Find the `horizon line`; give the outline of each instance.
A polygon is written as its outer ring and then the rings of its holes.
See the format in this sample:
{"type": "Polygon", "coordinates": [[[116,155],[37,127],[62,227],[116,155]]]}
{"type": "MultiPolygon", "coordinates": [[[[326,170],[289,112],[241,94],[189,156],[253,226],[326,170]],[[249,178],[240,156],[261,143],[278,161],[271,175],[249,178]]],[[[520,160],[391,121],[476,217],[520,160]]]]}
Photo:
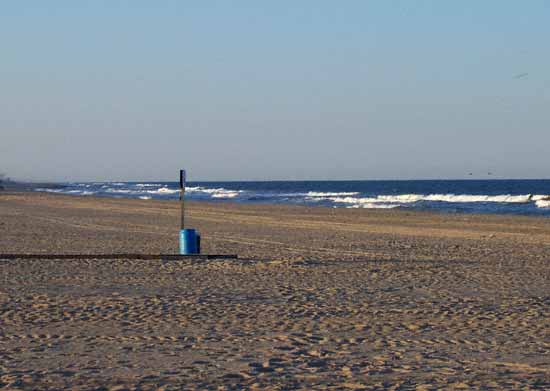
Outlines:
{"type": "MultiPolygon", "coordinates": [[[[409,181],[496,181],[545,181],[550,180],[550,178],[543,178],[497,177],[488,177],[482,178],[478,177],[470,178],[420,178],[416,179],[410,178],[384,178],[362,179],[249,179],[237,180],[233,179],[229,180],[188,180],[187,183],[232,183],[255,182],[344,182],[366,182],[400,181],[404,182],[409,181]]],[[[31,184],[54,184],[79,183],[152,183],[156,182],[167,183],[176,183],[180,180],[71,180],[67,181],[45,180],[25,180],[11,179],[12,183],[31,184]]]]}

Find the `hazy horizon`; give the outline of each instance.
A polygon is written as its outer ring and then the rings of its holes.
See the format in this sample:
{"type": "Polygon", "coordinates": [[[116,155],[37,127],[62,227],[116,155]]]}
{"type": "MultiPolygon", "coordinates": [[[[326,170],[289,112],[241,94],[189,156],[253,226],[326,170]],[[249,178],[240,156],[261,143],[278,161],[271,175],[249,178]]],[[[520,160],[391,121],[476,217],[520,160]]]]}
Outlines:
{"type": "MultiPolygon", "coordinates": [[[[230,179],[218,180],[214,179],[204,180],[193,178],[187,180],[188,183],[236,183],[259,182],[370,182],[401,182],[416,181],[420,182],[424,181],[428,182],[443,181],[473,181],[531,181],[550,181],[550,178],[513,178],[489,176],[481,177],[470,176],[462,178],[447,178],[443,177],[439,178],[367,178],[351,179],[347,178],[341,179],[230,179]]],[[[169,178],[150,180],[140,180],[136,179],[130,180],[113,179],[109,180],[65,180],[61,181],[57,180],[28,180],[9,177],[6,179],[16,182],[32,184],[53,184],[76,183],[170,183],[179,183],[179,179],[169,178]]]]}
{"type": "Polygon", "coordinates": [[[547,147],[550,143],[550,54],[546,37],[550,37],[550,8],[544,0],[522,3],[510,1],[462,2],[416,1],[352,1],[341,4],[325,1],[260,3],[244,0],[240,2],[189,2],[103,1],[80,3],[60,0],[41,4],[9,3],[0,16],[0,48],[4,56],[0,68],[0,171],[18,180],[59,182],[80,181],[175,181],[180,168],[188,169],[191,181],[294,180],[526,179],[550,178],[547,147]]]}

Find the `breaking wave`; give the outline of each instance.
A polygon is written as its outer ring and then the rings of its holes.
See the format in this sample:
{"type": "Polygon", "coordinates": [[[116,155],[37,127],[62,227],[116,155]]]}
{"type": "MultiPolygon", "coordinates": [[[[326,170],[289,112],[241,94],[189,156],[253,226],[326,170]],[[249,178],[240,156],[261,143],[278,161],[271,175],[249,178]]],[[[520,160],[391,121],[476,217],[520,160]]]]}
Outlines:
{"type": "Polygon", "coordinates": [[[197,187],[191,187],[186,189],[186,191],[192,194],[194,193],[210,195],[212,198],[221,199],[228,198],[228,199],[237,197],[244,192],[233,190],[228,190],[224,188],[215,188],[209,189],[211,188],[197,187]]]}
{"type": "Polygon", "coordinates": [[[179,192],[179,190],[175,189],[170,189],[167,187],[162,187],[156,190],[146,190],[144,191],[150,194],[157,194],[162,195],[171,194],[175,194],[179,192]]]}
{"type": "MultiPolygon", "coordinates": [[[[218,201],[229,201],[245,203],[263,203],[286,204],[315,205],[342,208],[385,209],[401,208],[475,212],[514,213],[533,213],[537,210],[545,214],[550,211],[550,194],[515,194],[497,193],[487,194],[424,192],[398,193],[397,185],[393,184],[384,191],[377,194],[371,190],[367,191],[336,191],[344,186],[329,182],[326,191],[315,190],[315,186],[309,189],[306,182],[302,183],[284,182],[280,184],[267,182],[247,183],[242,182],[234,184],[225,182],[208,186],[208,184],[193,185],[186,188],[186,197],[191,200],[218,201]],[[331,192],[331,187],[336,190],[331,192]]],[[[136,198],[145,200],[154,199],[178,199],[180,190],[177,183],[169,182],[142,183],[120,182],[97,182],[93,183],[70,183],[48,187],[36,188],[37,191],[75,195],[110,197],[136,198]]],[[[346,187],[353,190],[355,185],[346,187]]],[[[417,183],[413,185],[422,188],[417,183]]]]}
{"type": "Polygon", "coordinates": [[[315,198],[320,197],[338,197],[351,196],[358,195],[361,193],[357,192],[315,192],[311,191],[307,193],[306,194],[307,197],[315,198]]]}
{"type": "Polygon", "coordinates": [[[550,197],[546,197],[543,199],[539,199],[535,201],[536,206],[539,208],[544,208],[542,209],[549,208],[550,208],[550,197]]]}
{"type": "Polygon", "coordinates": [[[476,203],[480,202],[489,203],[527,203],[536,199],[531,195],[498,195],[494,196],[484,195],[465,195],[443,194],[430,194],[426,195],[418,194],[406,194],[402,195],[379,195],[375,197],[366,197],[362,198],[352,197],[329,197],[329,199],[337,203],[366,204],[376,204],[380,203],[399,204],[408,204],[426,201],[431,202],[464,203],[476,203]]]}

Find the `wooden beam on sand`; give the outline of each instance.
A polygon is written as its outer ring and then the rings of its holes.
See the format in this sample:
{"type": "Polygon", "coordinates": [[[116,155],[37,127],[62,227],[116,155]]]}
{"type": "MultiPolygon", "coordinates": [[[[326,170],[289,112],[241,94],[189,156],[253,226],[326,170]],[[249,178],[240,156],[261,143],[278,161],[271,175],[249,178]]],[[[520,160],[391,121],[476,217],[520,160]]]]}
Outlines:
{"type": "Polygon", "coordinates": [[[191,254],[187,255],[175,254],[48,254],[0,254],[0,259],[9,260],[38,259],[66,260],[79,259],[119,259],[142,260],[180,260],[195,259],[199,260],[220,259],[238,259],[238,256],[234,254],[191,254]]]}

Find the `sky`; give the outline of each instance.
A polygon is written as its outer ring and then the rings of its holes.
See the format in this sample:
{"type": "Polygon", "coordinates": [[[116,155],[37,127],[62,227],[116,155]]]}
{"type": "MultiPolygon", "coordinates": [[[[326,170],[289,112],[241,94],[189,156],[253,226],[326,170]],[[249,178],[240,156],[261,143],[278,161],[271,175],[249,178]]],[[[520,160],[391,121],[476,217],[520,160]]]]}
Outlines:
{"type": "Polygon", "coordinates": [[[2,1],[0,12],[0,171],[18,179],[40,181],[177,180],[180,167],[188,170],[189,180],[282,180],[486,178],[526,178],[550,178],[550,2],[546,0],[512,1],[502,0],[428,1],[350,0],[252,1],[165,0],[15,1],[2,1]]]}

